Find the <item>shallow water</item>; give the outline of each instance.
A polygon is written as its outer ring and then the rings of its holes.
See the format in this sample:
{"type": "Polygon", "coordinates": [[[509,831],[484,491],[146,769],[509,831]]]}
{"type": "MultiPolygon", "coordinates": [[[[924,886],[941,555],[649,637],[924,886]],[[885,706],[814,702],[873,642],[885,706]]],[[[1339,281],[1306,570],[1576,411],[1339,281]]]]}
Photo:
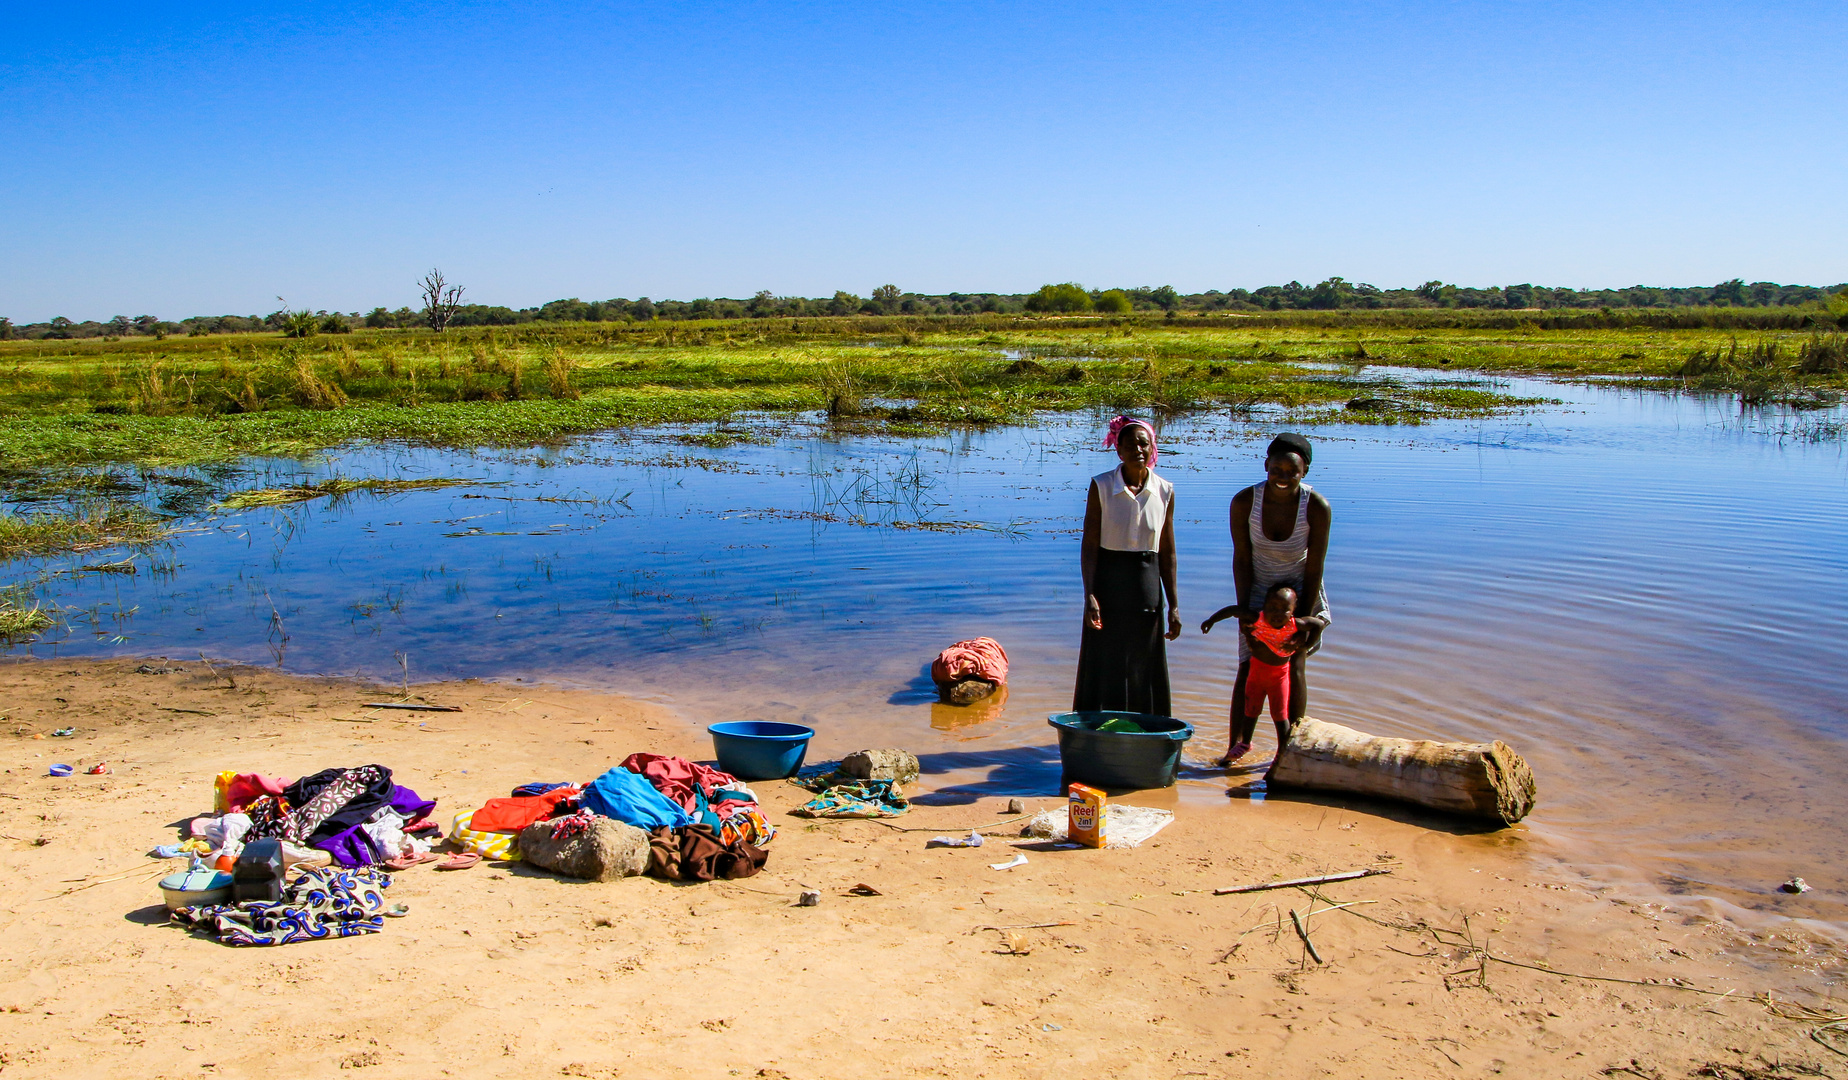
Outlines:
{"type": "MultiPolygon", "coordinates": [[[[587,439],[561,449],[492,455],[368,448],[313,467],[267,462],[269,476],[468,476],[494,485],[322,502],[211,517],[133,576],[88,574],[51,580],[43,594],[74,610],[70,630],[13,654],[228,656],[304,672],[357,673],[413,680],[475,676],[604,686],[670,703],[695,722],[750,718],[805,721],[819,728],[814,757],[879,744],[910,746],[939,774],[939,798],[1056,792],[1059,772],[1046,715],[1068,706],[1078,634],[1077,534],[1086,479],[1113,461],[1095,448],[1101,417],[1050,417],[1038,426],[915,440],[836,438],[801,424],[759,443],[704,450],[663,431],[587,439]],[[1005,642],[1014,664],[1005,699],[962,710],[938,705],[924,668],[944,644],[983,633],[1005,642]]],[[[1319,429],[1312,481],[1335,505],[1327,584],[1335,622],[1311,668],[1311,714],[1386,735],[1506,740],[1529,759],[1540,781],[1540,807],[1513,837],[1567,873],[1848,925],[1848,887],[1829,871],[1848,864],[1848,827],[1838,810],[1847,779],[1848,461],[1841,446],[1766,434],[1802,418],[1741,419],[1731,406],[1661,394],[1515,381],[1513,392],[1565,399],[1565,404],[1489,421],[1319,429]],[[1818,888],[1800,899],[1773,890],[1794,873],[1818,888]]],[[[1170,650],[1176,713],[1199,727],[1187,757],[1202,762],[1222,751],[1236,641],[1225,629],[1203,638],[1197,623],[1232,597],[1226,503],[1259,475],[1258,454],[1278,424],[1220,414],[1166,424],[1160,468],[1177,486],[1181,606],[1189,631],[1170,650]]],[[[1189,769],[1178,799],[1264,798],[1254,778],[1189,769]]]]}

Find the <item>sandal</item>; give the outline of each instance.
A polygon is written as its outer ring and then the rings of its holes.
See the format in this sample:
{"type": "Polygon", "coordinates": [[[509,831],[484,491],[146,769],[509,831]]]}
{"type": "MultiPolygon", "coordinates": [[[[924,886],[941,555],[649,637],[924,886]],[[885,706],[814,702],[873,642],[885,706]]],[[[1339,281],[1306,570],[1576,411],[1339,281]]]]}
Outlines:
{"type": "Polygon", "coordinates": [[[462,870],[472,867],[481,861],[481,856],[473,852],[461,852],[450,857],[437,865],[436,870],[462,870]]]}
{"type": "Polygon", "coordinates": [[[384,861],[381,865],[394,872],[402,872],[422,863],[436,861],[438,857],[431,854],[430,853],[405,855],[384,861]]]}

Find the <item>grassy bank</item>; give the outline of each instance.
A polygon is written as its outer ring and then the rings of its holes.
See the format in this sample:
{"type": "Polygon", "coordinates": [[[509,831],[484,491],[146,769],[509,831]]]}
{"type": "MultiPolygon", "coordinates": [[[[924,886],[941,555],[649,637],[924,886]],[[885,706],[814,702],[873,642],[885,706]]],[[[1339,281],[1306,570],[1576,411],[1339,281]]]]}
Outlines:
{"type": "MultiPolygon", "coordinates": [[[[949,425],[1021,422],[1039,410],[1292,407],[1305,422],[1414,423],[1432,416],[1477,415],[1524,404],[1464,373],[1535,373],[1563,377],[1689,378],[1690,358],[1771,346],[1776,377],[1770,395],[1827,393],[1844,385],[1839,363],[1799,370],[1798,357],[1817,334],[1794,326],[1753,329],[1675,326],[1671,318],[1614,320],[1592,312],[1541,320],[1513,312],[1296,312],[1194,319],[957,317],[608,324],[543,324],[434,334],[391,330],[293,341],[271,336],[0,343],[0,456],[17,469],[130,462],[145,467],[223,462],[251,454],[295,456],[354,441],[389,440],[462,447],[529,445],[614,427],[723,420],[741,413],[825,412],[841,425],[906,433],[949,425]],[[1379,365],[1459,373],[1434,383],[1386,377],[1379,365]]],[[[1703,389],[1724,393],[1730,365],[1722,360],[1692,376],[1703,389]]],[[[1750,376],[1766,382],[1763,363],[1750,376]]]]}

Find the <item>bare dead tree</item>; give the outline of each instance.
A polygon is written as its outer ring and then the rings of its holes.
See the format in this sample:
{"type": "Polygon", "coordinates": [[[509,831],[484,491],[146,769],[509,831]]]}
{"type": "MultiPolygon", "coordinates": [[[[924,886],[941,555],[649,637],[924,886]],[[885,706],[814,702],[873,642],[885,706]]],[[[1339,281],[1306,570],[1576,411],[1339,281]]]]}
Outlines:
{"type": "Polygon", "coordinates": [[[418,283],[425,304],[424,317],[431,329],[440,333],[444,331],[460,307],[460,299],[464,291],[462,286],[448,284],[439,269],[433,269],[418,283]]]}

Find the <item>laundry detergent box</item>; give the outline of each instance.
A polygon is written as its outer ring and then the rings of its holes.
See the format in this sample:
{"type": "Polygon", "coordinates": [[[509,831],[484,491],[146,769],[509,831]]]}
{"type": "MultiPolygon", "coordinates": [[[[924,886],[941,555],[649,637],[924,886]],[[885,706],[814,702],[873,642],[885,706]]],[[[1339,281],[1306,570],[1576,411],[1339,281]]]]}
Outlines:
{"type": "Polygon", "coordinates": [[[1080,783],[1073,783],[1069,785],[1068,804],[1068,836],[1070,841],[1093,848],[1105,847],[1105,816],[1106,796],[1103,791],[1080,783]]]}

